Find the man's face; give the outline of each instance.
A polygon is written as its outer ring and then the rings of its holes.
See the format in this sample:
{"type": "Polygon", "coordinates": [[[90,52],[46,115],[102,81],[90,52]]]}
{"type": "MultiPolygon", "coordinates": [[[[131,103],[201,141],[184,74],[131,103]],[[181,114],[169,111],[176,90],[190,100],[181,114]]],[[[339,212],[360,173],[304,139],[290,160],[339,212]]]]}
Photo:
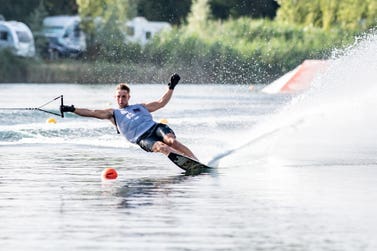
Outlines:
{"type": "Polygon", "coordinates": [[[117,90],[115,94],[115,97],[117,101],[119,108],[123,108],[127,106],[130,98],[130,94],[125,90],[117,90]]]}

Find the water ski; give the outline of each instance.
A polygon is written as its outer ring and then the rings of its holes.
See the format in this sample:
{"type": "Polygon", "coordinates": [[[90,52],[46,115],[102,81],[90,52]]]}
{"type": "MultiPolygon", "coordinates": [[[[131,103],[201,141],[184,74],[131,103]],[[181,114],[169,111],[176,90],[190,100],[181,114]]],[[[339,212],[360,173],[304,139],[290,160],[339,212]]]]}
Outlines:
{"type": "Polygon", "coordinates": [[[182,169],[186,171],[186,175],[196,175],[205,172],[209,172],[211,168],[197,161],[179,154],[171,152],[168,156],[169,159],[175,164],[182,169]]]}

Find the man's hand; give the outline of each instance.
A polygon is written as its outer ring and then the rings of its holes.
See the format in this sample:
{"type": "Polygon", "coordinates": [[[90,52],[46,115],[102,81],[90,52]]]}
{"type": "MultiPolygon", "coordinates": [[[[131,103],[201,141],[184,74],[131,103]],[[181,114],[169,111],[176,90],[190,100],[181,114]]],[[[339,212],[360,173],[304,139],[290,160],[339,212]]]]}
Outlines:
{"type": "Polygon", "coordinates": [[[74,105],[69,106],[61,105],[60,107],[60,111],[61,113],[68,112],[74,112],[75,110],[75,109],[74,105]]]}
{"type": "Polygon", "coordinates": [[[180,76],[176,73],[175,73],[171,76],[170,80],[169,84],[168,82],[169,89],[174,90],[175,87],[178,83],[180,79],[180,76]]]}

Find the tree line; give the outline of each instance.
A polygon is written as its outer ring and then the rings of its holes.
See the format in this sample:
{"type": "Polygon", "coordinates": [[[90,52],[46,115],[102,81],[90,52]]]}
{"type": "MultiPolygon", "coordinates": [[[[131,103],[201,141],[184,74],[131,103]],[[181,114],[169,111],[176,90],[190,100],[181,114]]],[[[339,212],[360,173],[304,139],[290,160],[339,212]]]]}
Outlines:
{"type": "MultiPolygon", "coordinates": [[[[89,9],[91,4],[105,9],[112,6],[120,6],[122,10],[128,12],[128,18],[135,16],[145,16],[148,20],[159,21],[166,21],[178,25],[183,23],[190,10],[192,0],[152,0],[95,0],[91,1],[69,0],[1,0],[0,12],[6,20],[15,20],[28,23],[31,21],[33,12],[43,9],[45,15],[51,16],[56,15],[75,15],[79,13],[79,8],[85,8],[85,4],[89,9]]],[[[255,18],[267,17],[271,18],[275,17],[278,4],[273,0],[210,0],[211,11],[214,18],[220,19],[237,18],[243,16],[255,18]]]]}
{"type": "MultiPolygon", "coordinates": [[[[320,0],[207,0],[212,19],[226,20],[230,18],[234,19],[242,17],[274,19],[276,16],[276,21],[318,27],[328,30],[334,27],[338,27],[350,29],[368,29],[376,24],[377,14],[377,0],[320,0]]],[[[24,22],[33,27],[37,27],[36,22],[42,22],[36,19],[46,16],[61,15],[74,15],[94,10],[93,14],[101,14],[98,10],[103,9],[115,8],[123,14],[122,18],[129,19],[135,16],[145,16],[148,20],[159,21],[166,21],[176,25],[181,25],[185,23],[190,12],[191,5],[198,0],[156,0],[152,1],[148,0],[95,0],[91,1],[73,0],[1,0],[0,13],[6,20],[16,20],[24,22]],[[92,7],[96,5],[96,10],[92,7]]]]}
{"type": "Polygon", "coordinates": [[[276,20],[281,22],[285,22],[299,24],[306,26],[310,26],[319,27],[329,31],[332,28],[339,28],[357,30],[365,30],[376,25],[377,17],[377,0],[298,0],[277,0],[281,7],[278,9],[276,20]]]}

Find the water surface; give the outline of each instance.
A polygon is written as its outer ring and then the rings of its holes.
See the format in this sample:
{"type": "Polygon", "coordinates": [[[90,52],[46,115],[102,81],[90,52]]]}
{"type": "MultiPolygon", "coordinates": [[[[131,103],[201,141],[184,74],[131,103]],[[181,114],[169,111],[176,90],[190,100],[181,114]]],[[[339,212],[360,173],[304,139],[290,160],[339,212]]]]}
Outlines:
{"type": "MultiPolygon", "coordinates": [[[[376,115],[375,58],[377,50],[369,41],[337,60],[329,73],[318,80],[314,89],[298,96],[261,94],[258,90],[250,92],[247,86],[227,85],[179,85],[169,105],[154,114],[155,119],[167,119],[181,141],[190,147],[204,163],[220,156],[215,172],[196,176],[186,176],[163,155],[144,152],[124,140],[107,121],[79,117],[71,114],[57,120],[57,124],[46,124],[51,115],[36,111],[0,111],[0,243],[3,250],[290,250],[377,250],[377,216],[377,202],[376,115]],[[114,181],[101,181],[101,171],[107,167],[114,167],[120,176],[114,181]],[[355,86],[355,64],[362,81],[355,86]]],[[[0,107],[36,107],[59,95],[64,95],[65,103],[94,109],[114,107],[113,85],[28,84],[0,84],[0,107]]],[[[132,85],[132,103],[155,100],[163,93],[165,85],[132,85]]],[[[59,104],[53,103],[48,108],[56,111],[59,104]]]]}

